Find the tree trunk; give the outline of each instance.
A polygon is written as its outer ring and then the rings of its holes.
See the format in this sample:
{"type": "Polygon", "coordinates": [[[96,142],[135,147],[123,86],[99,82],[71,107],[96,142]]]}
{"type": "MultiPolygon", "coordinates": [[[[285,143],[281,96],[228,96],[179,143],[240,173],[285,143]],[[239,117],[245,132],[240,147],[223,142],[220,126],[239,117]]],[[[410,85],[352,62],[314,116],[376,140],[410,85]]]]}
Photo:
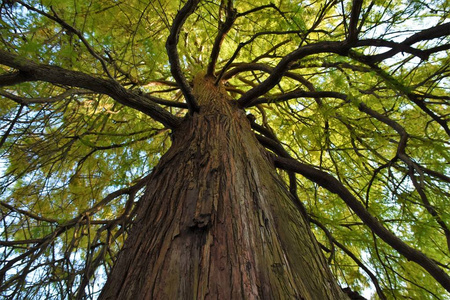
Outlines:
{"type": "Polygon", "coordinates": [[[271,162],[251,131],[249,122],[243,112],[230,101],[223,89],[214,85],[212,79],[199,78],[194,82],[194,94],[200,106],[200,112],[188,117],[173,134],[173,145],[155,168],[146,188],[135,223],[103,290],[100,299],[309,299],[348,299],[341,291],[326,264],[323,256],[307,223],[295,207],[289,194],[271,162]]]}

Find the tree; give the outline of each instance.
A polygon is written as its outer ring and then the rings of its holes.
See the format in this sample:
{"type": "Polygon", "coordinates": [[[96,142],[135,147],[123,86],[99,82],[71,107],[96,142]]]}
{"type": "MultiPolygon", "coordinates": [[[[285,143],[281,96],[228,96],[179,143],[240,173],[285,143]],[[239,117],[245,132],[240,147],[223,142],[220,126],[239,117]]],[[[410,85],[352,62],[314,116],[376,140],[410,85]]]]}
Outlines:
{"type": "Polygon", "coordinates": [[[220,299],[341,299],[369,288],[381,299],[444,299],[450,290],[450,213],[447,207],[450,193],[449,92],[449,7],[447,1],[341,1],[201,1],[83,1],[2,1],[0,65],[1,163],[1,296],[16,299],[67,298],[128,299],[132,298],[165,299],[203,298],[220,299]]]}

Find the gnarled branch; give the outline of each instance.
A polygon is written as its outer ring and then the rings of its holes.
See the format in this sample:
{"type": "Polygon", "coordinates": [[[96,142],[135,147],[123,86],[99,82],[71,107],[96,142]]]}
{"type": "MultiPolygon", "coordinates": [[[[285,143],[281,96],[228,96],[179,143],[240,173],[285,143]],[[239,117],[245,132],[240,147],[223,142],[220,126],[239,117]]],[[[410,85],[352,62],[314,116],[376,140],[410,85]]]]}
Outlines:
{"type": "Polygon", "coordinates": [[[185,98],[191,113],[199,111],[199,107],[195,98],[192,92],[192,89],[184,76],[180,65],[180,61],[177,49],[178,39],[179,41],[179,35],[181,28],[185,22],[189,15],[193,13],[199,2],[199,0],[188,0],[181,10],[177,14],[173,22],[169,37],[166,42],[166,48],[169,59],[170,65],[171,73],[173,77],[178,84],[185,98]]]}
{"type": "Polygon", "coordinates": [[[107,95],[123,105],[134,108],[148,115],[154,119],[160,122],[169,128],[173,128],[179,125],[180,119],[174,116],[153,102],[148,99],[143,95],[127,89],[115,81],[92,76],[81,72],[68,70],[60,67],[36,63],[32,61],[6,51],[0,49],[0,64],[2,64],[19,70],[24,81],[43,81],[56,84],[82,88],[98,93],[107,95]]]}
{"type": "Polygon", "coordinates": [[[239,105],[242,107],[247,107],[253,100],[267,92],[280,82],[280,81],[293,62],[310,55],[322,53],[334,53],[344,55],[348,52],[348,44],[345,42],[318,42],[318,43],[307,45],[300,48],[292,52],[284,57],[273,70],[270,76],[259,85],[246,92],[238,101],[239,105]]]}
{"type": "Polygon", "coordinates": [[[208,65],[206,75],[209,76],[213,76],[215,68],[221,47],[221,45],[226,35],[231,28],[236,18],[237,12],[233,7],[232,0],[227,0],[226,14],[226,18],[224,22],[219,19],[219,31],[215,39],[212,51],[211,50],[210,61],[208,65]]]}

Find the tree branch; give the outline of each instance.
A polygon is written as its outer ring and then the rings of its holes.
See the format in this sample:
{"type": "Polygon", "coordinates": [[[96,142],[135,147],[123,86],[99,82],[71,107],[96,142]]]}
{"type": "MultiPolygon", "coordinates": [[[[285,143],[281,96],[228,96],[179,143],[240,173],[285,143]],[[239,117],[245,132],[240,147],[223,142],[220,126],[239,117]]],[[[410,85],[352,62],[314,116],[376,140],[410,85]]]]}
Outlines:
{"type": "MultiPolygon", "coordinates": [[[[251,43],[257,38],[264,35],[279,35],[294,34],[292,33],[299,34],[303,32],[301,31],[296,30],[294,31],[269,31],[259,32],[255,34],[248,40],[244,42],[239,42],[238,46],[231,57],[227,62],[220,72],[218,77],[217,78],[216,82],[220,81],[224,76],[225,78],[224,74],[232,64],[233,62],[237,57],[241,49],[245,46],[251,43]]],[[[286,42],[281,42],[284,44],[283,45],[287,42],[285,41],[286,42]]]]}
{"type": "Polygon", "coordinates": [[[350,18],[349,26],[349,30],[347,40],[351,43],[356,41],[357,39],[358,34],[357,27],[358,22],[362,7],[363,1],[364,0],[353,0],[352,8],[350,18]]]}
{"type": "Polygon", "coordinates": [[[344,100],[347,100],[347,95],[342,93],[330,91],[305,91],[300,89],[273,97],[258,98],[251,102],[248,106],[254,106],[259,104],[270,103],[274,103],[286,101],[291,99],[303,97],[308,98],[336,98],[344,100]]]}
{"type": "MultiPolygon", "coordinates": [[[[318,43],[307,45],[299,48],[284,57],[273,70],[270,76],[259,85],[246,92],[238,101],[240,107],[247,107],[253,100],[269,91],[272,88],[280,81],[292,64],[295,61],[313,54],[326,53],[335,53],[341,55],[347,55],[351,45],[346,42],[318,42],[318,43]]],[[[426,52],[414,49],[410,47],[405,47],[422,40],[427,40],[447,35],[445,33],[450,31],[450,23],[446,23],[420,32],[407,39],[403,42],[398,44],[380,40],[367,40],[358,42],[360,46],[366,46],[370,45],[379,46],[390,46],[395,48],[383,54],[369,57],[364,57],[365,63],[374,63],[394,55],[399,52],[407,50],[423,58],[429,57],[426,52]]]]}
{"type": "MultiPolygon", "coordinates": [[[[406,39],[402,42],[400,44],[407,46],[413,45],[415,43],[422,41],[429,40],[440,37],[448,36],[450,32],[450,22],[449,22],[426,29],[419,32],[413,35],[406,39]]],[[[386,52],[376,55],[367,58],[370,63],[377,63],[393,56],[402,51],[403,50],[399,48],[395,48],[386,52]]],[[[425,51],[427,50],[422,50],[425,51]]]]}
{"type": "MultiPolygon", "coordinates": [[[[409,172],[409,175],[421,199],[424,206],[440,226],[444,232],[446,237],[448,250],[450,250],[450,229],[433,206],[432,206],[423,190],[422,185],[418,183],[413,170],[417,170],[418,172],[427,171],[444,180],[448,180],[448,177],[439,173],[422,167],[414,162],[405,152],[406,145],[409,137],[405,129],[398,123],[370,108],[362,102],[358,102],[358,109],[363,112],[394,129],[399,134],[400,138],[398,144],[396,156],[389,164],[394,160],[398,158],[407,164],[409,172]]],[[[281,95],[271,102],[278,102],[299,97],[328,97],[339,98],[344,100],[348,99],[347,95],[341,93],[324,91],[316,92],[308,92],[299,90],[281,95]]],[[[283,157],[290,157],[282,152],[277,144],[266,138],[262,137],[258,137],[259,141],[273,151],[283,157]]],[[[257,99],[261,101],[253,101],[250,105],[255,105],[267,102],[270,102],[263,99],[257,99]]],[[[375,173],[371,181],[375,178],[375,173]]]]}
{"type": "Polygon", "coordinates": [[[169,37],[166,42],[166,48],[169,59],[170,65],[171,73],[173,77],[178,84],[185,98],[188,105],[189,111],[192,113],[199,111],[199,107],[195,98],[192,92],[192,89],[184,76],[180,65],[180,61],[177,49],[178,40],[180,31],[188,16],[192,14],[197,6],[200,0],[188,0],[181,10],[177,14],[173,22],[169,37]]]}
{"type": "Polygon", "coordinates": [[[188,107],[187,103],[177,102],[156,97],[150,95],[150,94],[147,93],[143,95],[153,102],[158,104],[165,105],[171,107],[175,107],[179,108],[188,109],[188,107]]]}
{"type": "Polygon", "coordinates": [[[432,260],[422,252],[409,246],[386,228],[373,216],[372,216],[350,191],[339,181],[331,175],[323,171],[306,164],[301,163],[293,159],[272,155],[275,166],[286,170],[298,173],[311,180],[329,191],[338,195],[358,216],[368,227],[384,241],[396,250],[407,259],[415,262],[421,266],[443,286],[446,290],[450,292],[450,276],[445,272],[432,260]]]}
{"type": "MultiPolygon", "coordinates": [[[[395,54],[400,52],[405,53],[409,53],[422,59],[423,60],[427,60],[430,54],[424,50],[414,48],[407,44],[390,41],[379,39],[366,39],[364,40],[360,40],[355,42],[355,46],[358,47],[363,46],[386,47],[392,48],[391,51],[395,51],[395,54]]],[[[378,55],[373,56],[368,56],[368,60],[374,60],[372,59],[378,55]]]]}
{"type": "MultiPolygon", "coordinates": [[[[379,76],[389,85],[393,87],[394,89],[399,91],[426,113],[444,129],[446,133],[450,136],[450,129],[447,123],[447,121],[439,116],[433,111],[427,107],[425,101],[421,100],[421,96],[414,93],[410,91],[408,87],[407,87],[380,68],[379,66],[371,62],[372,57],[364,56],[354,52],[351,52],[350,55],[358,61],[363,63],[370,67],[379,76]]],[[[449,27],[450,30],[450,24],[449,27]]]]}
{"type": "MultiPolygon", "coordinates": [[[[13,211],[33,219],[44,222],[53,223],[59,224],[58,220],[41,216],[35,214],[29,211],[17,208],[3,201],[0,201],[0,205],[3,206],[11,211],[13,211]]],[[[9,243],[17,243],[16,241],[12,241],[9,243]]]]}
{"type": "Polygon", "coordinates": [[[237,17],[242,17],[255,12],[268,8],[272,8],[278,11],[279,13],[279,8],[272,3],[271,3],[267,5],[263,5],[249,10],[244,12],[240,13],[237,14],[237,17]]]}
{"type": "Polygon", "coordinates": [[[1,95],[14,101],[19,104],[26,105],[38,103],[52,103],[63,100],[68,97],[77,94],[92,94],[92,92],[90,91],[73,89],[69,89],[58,95],[52,97],[46,98],[31,98],[21,97],[10,93],[5,91],[0,90],[0,95],[1,95]]]}
{"type": "Polygon", "coordinates": [[[331,233],[323,224],[312,218],[308,218],[310,222],[316,225],[324,231],[330,241],[337,246],[347,254],[359,267],[365,271],[372,281],[376,289],[378,295],[382,300],[386,300],[386,297],[383,292],[375,275],[371,272],[369,268],[362,263],[349,249],[342,244],[337,241],[332,235],[331,233]]]}
{"type": "Polygon", "coordinates": [[[409,137],[404,127],[403,127],[395,121],[373,110],[361,101],[358,106],[359,110],[369,115],[392,128],[400,135],[400,140],[398,144],[396,156],[404,162],[408,167],[408,174],[413,184],[421,199],[424,206],[427,210],[441,227],[445,234],[447,242],[447,247],[450,253],[450,229],[429,201],[423,189],[423,186],[417,180],[415,174],[416,169],[420,173],[422,172],[421,168],[408,155],[405,150],[406,146],[409,137]]]}
{"type": "Polygon", "coordinates": [[[32,61],[6,51],[0,49],[0,64],[2,64],[19,70],[23,77],[23,81],[43,81],[51,83],[87,89],[94,92],[107,95],[123,105],[136,109],[148,115],[157,121],[160,122],[169,128],[173,128],[178,126],[181,120],[148,99],[142,94],[126,89],[121,85],[115,81],[108,79],[104,79],[88,75],[82,72],[64,69],[60,67],[36,63],[32,61]]]}
{"type": "Polygon", "coordinates": [[[342,55],[346,55],[349,49],[347,42],[320,42],[318,43],[312,44],[304,46],[292,52],[284,57],[273,70],[270,76],[259,85],[246,92],[238,101],[239,105],[242,107],[247,107],[253,100],[267,92],[280,82],[280,81],[293,62],[309,55],[323,53],[334,53],[342,55]]]}
{"type": "MultiPolygon", "coordinates": [[[[11,132],[15,125],[18,121],[21,115],[22,109],[23,111],[24,106],[22,103],[17,111],[16,115],[13,120],[11,120],[10,124],[5,132],[2,136],[0,140],[0,147],[1,149],[3,145],[11,132]]],[[[0,203],[1,204],[2,204],[1,200],[0,203]]]]}
{"type": "Polygon", "coordinates": [[[114,80],[106,65],[105,59],[99,55],[84,37],[82,33],[59,17],[51,5],[50,8],[53,13],[53,16],[41,10],[35,8],[21,1],[16,1],[28,9],[36,12],[56,22],[62,26],[66,30],[75,34],[81,41],[85,46],[90,54],[95,58],[101,63],[103,69],[110,79],[114,80]]]}
{"type": "MultiPolygon", "coordinates": [[[[242,72],[251,71],[256,71],[256,70],[265,72],[270,74],[274,72],[274,68],[265,64],[261,63],[241,63],[233,65],[234,68],[225,74],[224,75],[223,79],[228,79],[242,72]]],[[[288,72],[285,72],[284,76],[288,77],[300,82],[301,83],[306,86],[310,85],[310,84],[302,75],[292,72],[286,71],[288,72]]]]}
{"type": "Polygon", "coordinates": [[[21,83],[27,81],[26,77],[22,72],[18,71],[10,73],[0,75],[0,87],[5,86],[9,86],[21,83]]]}
{"type": "Polygon", "coordinates": [[[222,43],[227,33],[228,33],[236,19],[237,11],[233,7],[232,0],[227,0],[226,14],[226,18],[224,22],[219,19],[219,31],[214,42],[210,57],[210,61],[208,65],[206,75],[209,76],[213,76],[215,68],[220,51],[222,43]]]}

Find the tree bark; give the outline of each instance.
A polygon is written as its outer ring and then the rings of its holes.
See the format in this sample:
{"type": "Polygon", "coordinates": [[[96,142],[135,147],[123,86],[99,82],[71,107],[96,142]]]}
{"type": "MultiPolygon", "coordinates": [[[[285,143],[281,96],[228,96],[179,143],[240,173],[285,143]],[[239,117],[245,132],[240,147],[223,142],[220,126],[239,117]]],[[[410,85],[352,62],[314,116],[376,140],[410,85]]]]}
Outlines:
{"type": "Polygon", "coordinates": [[[194,81],[194,95],[200,107],[200,112],[186,118],[179,128],[174,130],[172,146],[155,168],[149,180],[135,223],[101,294],[99,299],[345,299],[349,299],[342,292],[329,270],[307,222],[295,207],[285,186],[265,152],[254,136],[244,112],[232,103],[223,89],[214,85],[213,79],[200,77],[194,81]]]}

